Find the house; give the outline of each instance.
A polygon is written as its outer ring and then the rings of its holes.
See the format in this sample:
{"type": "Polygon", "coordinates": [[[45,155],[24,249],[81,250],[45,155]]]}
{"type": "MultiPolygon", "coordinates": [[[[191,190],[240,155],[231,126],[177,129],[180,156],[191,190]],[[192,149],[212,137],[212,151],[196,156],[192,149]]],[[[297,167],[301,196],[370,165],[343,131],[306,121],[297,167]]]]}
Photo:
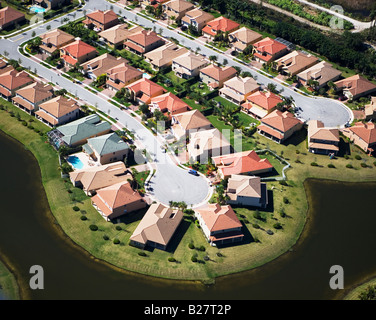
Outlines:
{"type": "Polygon", "coordinates": [[[257,42],[253,44],[254,56],[255,60],[260,62],[263,63],[269,63],[276,60],[284,55],[288,53],[289,50],[287,46],[275,40],[268,37],[262,40],[257,42]]]}
{"type": "Polygon", "coordinates": [[[251,77],[247,77],[243,78],[239,77],[234,77],[224,82],[223,87],[219,91],[219,95],[224,98],[240,106],[246,99],[250,95],[255,92],[259,90],[259,86],[257,82],[251,77]]]}
{"type": "Polygon", "coordinates": [[[256,119],[261,119],[271,112],[274,111],[279,103],[283,103],[283,99],[276,94],[269,91],[257,91],[247,97],[246,102],[241,105],[242,110],[249,114],[256,119]]]}
{"type": "Polygon", "coordinates": [[[41,44],[39,48],[41,49],[42,53],[51,56],[56,50],[60,50],[60,48],[67,45],[71,43],[75,40],[74,36],[71,35],[59,29],[56,29],[52,31],[44,34],[40,36],[41,40],[41,44]]]}
{"type": "Polygon", "coordinates": [[[255,207],[266,208],[268,204],[268,193],[266,183],[261,183],[261,178],[257,176],[248,176],[232,174],[228,181],[226,192],[226,194],[230,199],[226,202],[229,204],[255,207]]]}
{"type": "Polygon", "coordinates": [[[352,142],[367,153],[373,153],[376,149],[376,127],[374,123],[370,122],[365,123],[357,122],[352,127],[341,129],[342,134],[349,138],[352,142]]]}
{"type": "Polygon", "coordinates": [[[71,2],[71,0],[33,0],[32,3],[40,6],[47,9],[48,10],[53,10],[62,8],[65,5],[69,5],[71,2]]]}
{"type": "Polygon", "coordinates": [[[310,54],[307,54],[301,51],[294,50],[286,55],[276,60],[276,64],[277,70],[281,73],[290,77],[294,76],[303,71],[311,67],[319,62],[318,58],[310,54]]]}
{"type": "Polygon", "coordinates": [[[222,87],[224,82],[236,76],[237,72],[237,70],[230,66],[220,67],[216,65],[212,64],[210,64],[210,65],[200,70],[200,81],[206,84],[211,89],[223,88],[222,87]]]}
{"type": "Polygon", "coordinates": [[[85,143],[87,143],[87,139],[103,135],[109,133],[111,130],[111,124],[106,121],[102,121],[97,114],[92,114],[90,115],[61,126],[55,129],[55,137],[58,136],[59,138],[56,142],[58,141],[58,147],[61,145],[65,145],[69,147],[76,147],[85,143]]]}
{"type": "Polygon", "coordinates": [[[222,155],[212,158],[213,162],[218,169],[218,173],[222,179],[228,178],[233,174],[237,174],[256,175],[265,173],[273,171],[273,166],[268,159],[261,159],[254,150],[246,151],[229,154],[222,155]]]}
{"type": "Polygon", "coordinates": [[[222,155],[227,154],[232,152],[232,148],[230,142],[226,138],[216,127],[212,129],[195,131],[189,133],[189,143],[187,147],[190,162],[193,163],[198,161],[203,164],[208,162],[209,158],[222,155]]]}
{"type": "Polygon", "coordinates": [[[86,14],[86,19],[81,23],[84,23],[87,27],[93,26],[95,31],[101,31],[106,30],[120,23],[117,15],[116,14],[113,10],[106,10],[104,11],[100,10],[96,10],[96,11],[86,14]]]}
{"type": "Polygon", "coordinates": [[[112,68],[107,70],[106,74],[107,76],[106,87],[114,91],[117,91],[130,84],[143,78],[143,72],[131,66],[124,62],[112,68]]]}
{"type": "Polygon", "coordinates": [[[172,62],[172,70],[174,71],[175,75],[181,78],[186,79],[190,79],[199,75],[200,70],[208,65],[209,65],[209,61],[205,59],[205,57],[201,55],[197,54],[197,55],[192,52],[189,52],[185,54],[173,59],[172,62]]]}
{"type": "Polygon", "coordinates": [[[245,27],[240,28],[234,31],[229,34],[229,39],[231,42],[232,48],[236,51],[240,52],[244,51],[247,47],[259,41],[263,38],[262,35],[256,32],[245,27]]]}
{"type": "Polygon", "coordinates": [[[371,101],[370,104],[365,105],[365,111],[366,121],[375,120],[376,120],[376,97],[371,97],[371,101]]]}
{"type": "Polygon", "coordinates": [[[338,80],[341,76],[342,72],[332,67],[333,66],[325,61],[322,61],[309,68],[297,74],[298,81],[303,85],[307,86],[310,80],[318,82],[316,88],[319,89],[326,86],[330,81],[334,81],[338,80]]]}
{"type": "Polygon", "coordinates": [[[162,4],[164,11],[163,17],[166,19],[170,19],[174,18],[173,21],[179,24],[182,18],[186,13],[194,8],[194,4],[190,2],[182,0],[172,0],[162,4]]]}
{"type": "Polygon", "coordinates": [[[189,137],[190,132],[194,132],[200,130],[205,130],[210,129],[213,127],[211,123],[199,110],[195,109],[195,110],[188,111],[183,113],[176,114],[172,116],[172,123],[171,130],[174,135],[178,140],[182,138],[187,139],[185,138],[189,137]]]}
{"type": "Polygon", "coordinates": [[[26,21],[25,16],[24,14],[16,10],[11,7],[8,6],[1,9],[0,10],[0,30],[8,29],[12,28],[16,25],[18,24],[19,25],[26,21]]]}
{"type": "Polygon", "coordinates": [[[119,161],[110,164],[99,166],[94,166],[89,168],[77,170],[69,173],[72,184],[76,187],[82,188],[86,194],[91,196],[95,194],[97,190],[102,189],[115,184],[120,183],[126,182],[130,179],[132,179],[132,175],[126,168],[124,163],[119,161]]]}
{"type": "Polygon", "coordinates": [[[144,56],[146,61],[149,62],[154,70],[159,70],[160,68],[167,67],[171,66],[173,59],[178,57],[189,52],[185,47],[180,47],[173,43],[168,43],[145,54],[144,56]]]}
{"type": "Polygon", "coordinates": [[[70,68],[74,66],[78,63],[80,65],[87,61],[92,59],[97,56],[98,53],[96,49],[90,45],[87,44],[81,40],[79,38],[73,42],[67,45],[60,48],[60,56],[63,60],[66,67],[70,68]]]}
{"type": "Polygon", "coordinates": [[[167,207],[160,203],[153,203],[149,208],[131,236],[130,239],[130,245],[144,249],[147,246],[163,250],[166,250],[176,230],[183,219],[183,212],[179,209],[174,209],[167,207]]]}
{"type": "Polygon", "coordinates": [[[51,85],[40,82],[35,82],[31,84],[16,91],[15,95],[12,99],[12,103],[23,110],[31,114],[35,111],[37,111],[40,104],[54,97],[53,87],[51,85]]]}
{"type": "Polygon", "coordinates": [[[150,104],[152,98],[165,93],[166,91],[164,88],[148,79],[144,78],[141,79],[127,86],[126,88],[130,94],[130,98],[134,101],[139,104],[150,104]]]}
{"type": "Polygon", "coordinates": [[[151,6],[155,8],[156,8],[160,5],[161,5],[168,0],[142,0],[140,1],[141,3],[141,7],[145,9],[147,8],[145,7],[151,6]]]}
{"type": "Polygon", "coordinates": [[[127,24],[120,24],[115,26],[101,32],[98,35],[102,41],[103,40],[110,48],[122,50],[124,48],[124,44],[127,39],[131,35],[138,33],[143,30],[143,28],[139,26],[135,26],[129,29],[127,24]]]}
{"type": "Polygon", "coordinates": [[[345,96],[350,100],[355,100],[361,97],[369,95],[372,93],[376,92],[376,86],[371,82],[363,77],[359,75],[355,75],[339,81],[334,83],[338,90],[342,91],[344,96],[345,96]]]}
{"type": "Polygon", "coordinates": [[[86,62],[81,65],[83,73],[89,78],[95,80],[101,75],[106,74],[108,70],[112,68],[120,65],[124,63],[128,63],[128,61],[122,57],[116,57],[108,53],[105,53],[86,62]]]}
{"type": "Polygon", "coordinates": [[[57,96],[39,105],[39,110],[35,112],[36,118],[41,121],[52,127],[64,124],[77,119],[79,115],[80,110],[78,105],[75,100],[61,96],[57,96]]]}
{"type": "Polygon", "coordinates": [[[109,221],[119,217],[123,215],[145,208],[147,205],[141,196],[137,191],[133,190],[129,182],[128,181],[122,182],[97,190],[96,194],[91,199],[92,204],[96,210],[100,213],[102,217],[109,221]]]}
{"type": "Polygon", "coordinates": [[[3,98],[9,101],[13,97],[15,96],[17,90],[18,90],[33,82],[34,81],[27,72],[23,71],[18,72],[18,71],[12,68],[7,68],[8,71],[1,74],[0,77],[0,93],[3,98]]]}
{"type": "Polygon", "coordinates": [[[191,110],[191,107],[171,92],[167,92],[167,93],[151,98],[150,105],[150,109],[153,114],[155,110],[158,110],[162,112],[162,113],[166,113],[170,115],[180,114],[181,113],[186,112],[191,110]]]}
{"type": "Polygon", "coordinates": [[[201,32],[202,28],[210,21],[214,19],[214,16],[202,10],[196,8],[194,9],[189,11],[182,17],[181,21],[182,25],[188,28],[189,28],[189,26],[193,27],[197,32],[201,32]]]}
{"type": "Polygon", "coordinates": [[[317,154],[323,154],[327,155],[332,153],[337,156],[339,149],[339,144],[340,140],[339,135],[339,129],[331,129],[325,128],[323,122],[316,120],[311,120],[307,122],[308,126],[308,148],[310,152],[317,154]]]}
{"type": "Polygon", "coordinates": [[[137,54],[142,56],[146,53],[151,51],[165,44],[164,39],[158,36],[155,31],[147,30],[143,29],[142,31],[129,35],[127,40],[124,45],[130,51],[137,54]]]}
{"type": "Polygon", "coordinates": [[[202,29],[202,34],[210,39],[212,39],[217,35],[221,33],[227,34],[232,32],[238,29],[240,25],[240,24],[237,23],[229,19],[222,16],[207,22],[206,26],[202,29]]]}
{"type": "Polygon", "coordinates": [[[103,135],[88,139],[87,138],[87,143],[83,147],[83,151],[95,161],[103,165],[112,162],[123,161],[129,152],[129,148],[128,144],[121,139],[115,132],[103,135]]]}
{"type": "Polygon", "coordinates": [[[283,142],[290,137],[297,131],[301,130],[303,126],[303,122],[296,118],[295,118],[293,114],[287,111],[283,112],[275,110],[263,118],[262,117],[261,123],[258,127],[258,133],[263,135],[279,143],[283,142]]]}
{"type": "Polygon", "coordinates": [[[212,244],[220,245],[229,244],[242,241],[244,236],[242,232],[242,225],[230,205],[226,205],[222,206],[218,204],[208,204],[206,207],[195,210],[195,215],[207,240],[212,244]]]}

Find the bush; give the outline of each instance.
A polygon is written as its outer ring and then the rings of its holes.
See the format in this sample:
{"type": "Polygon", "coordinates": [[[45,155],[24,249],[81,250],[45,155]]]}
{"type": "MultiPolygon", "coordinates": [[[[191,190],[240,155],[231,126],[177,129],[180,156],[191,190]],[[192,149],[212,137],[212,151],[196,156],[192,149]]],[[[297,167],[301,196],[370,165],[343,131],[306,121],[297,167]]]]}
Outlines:
{"type": "Polygon", "coordinates": [[[94,225],[91,225],[89,226],[90,230],[95,231],[99,230],[98,229],[98,226],[94,225]]]}
{"type": "Polygon", "coordinates": [[[253,228],[258,229],[261,227],[257,224],[252,224],[253,228]]]}
{"type": "Polygon", "coordinates": [[[361,160],[363,158],[359,155],[355,155],[355,159],[357,160],[361,160]]]}
{"type": "Polygon", "coordinates": [[[148,255],[144,252],[142,251],[137,253],[139,254],[137,255],[145,257],[148,255]]]}
{"type": "Polygon", "coordinates": [[[352,168],[354,167],[350,164],[348,164],[347,163],[346,168],[352,168]]]}
{"type": "Polygon", "coordinates": [[[195,263],[195,262],[199,261],[198,260],[196,256],[192,256],[191,259],[191,261],[195,263]]]}
{"type": "Polygon", "coordinates": [[[86,221],[87,219],[87,217],[83,215],[79,218],[83,221],[86,221]]]}
{"type": "Polygon", "coordinates": [[[79,207],[75,206],[73,208],[74,211],[79,211],[80,210],[79,207]]]}
{"type": "Polygon", "coordinates": [[[285,180],[281,180],[280,179],[279,184],[284,186],[288,186],[288,184],[285,180]]]}
{"type": "Polygon", "coordinates": [[[376,161],[372,163],[374,164],[372,165],[376,166],[376,161]]]}
{"type": "Polygon", "coordinates": [[[190,249],[194,249],[195,247],[193,243],[189,243],[188,246],[190,249]]]}
{"type": "Polygon", "coordinates": [[[283,197],[283,203],[285,204],[289,204],[290,203],[288,198],[287,197],[283,197]]]}
{"type": "Polygon", "coordinates": [[[329,165],[328,163],[328,168],[335,168],[335,166],[334,165],[330,163],[329,165]]]}
{"type": "Polygon", "coordinates": [[[121,226],[116,226],[116,230],[121,231],[122,230],[121,226]]]}
{"type": "Polygon", "coordinates": [[[313,166],[317,167],[319,165],[315,162],[313,162],[312,161],[311,166],[313,166]]]}
{"type": "Polygon", "coordinates": [[[279,212],[279,213],[282,218],[286,217],[286,214],[283,208],[281,208],[279,212]]]}
{"type": "Polygon", "coordinates": [[[345,160],[346,159],[349,159],[349,155],[345,154],[347,155],[344,155],[345,160]]]}
{"type": "Polygon", "coordinates": [[[253,217],[256,219],[261,219],[262,218],[260,213],[257,209],[253,214],[253,217]]]}
{"type": "Polygon", "coordinates": [[[282,227],[282,225],[278,222],[276,223],[272,226],[276,229],[281,229],[282,227]]]}
{"type": "Polygon", "coordinates": [[[201,246],[197,249],[200,251],[205,251],[205,247],[203,246],[201,246]]]}
{"type": "Polygon", "coordinates": [[[120,240],[116,238],[113,240],[113,244],[118,245],[116,244],[120,244],[120,240]]]}
{"type": "Polygon", "coordinates": [[[172,257],[169,257],[168,260],[170,262],[176,262],[176,259],[172,257]]]}
{"type": "Polygon", "coordinates": [[[369,166],[367,164],[362,162],[361,165],[361,167],[366,168],[369,166]]]}
{"type": "Polygon", "coordinates": [[[107,235],[103,235],[103,239],[107,241],[108,239],[109,241],[109,237],[107,235]]]}

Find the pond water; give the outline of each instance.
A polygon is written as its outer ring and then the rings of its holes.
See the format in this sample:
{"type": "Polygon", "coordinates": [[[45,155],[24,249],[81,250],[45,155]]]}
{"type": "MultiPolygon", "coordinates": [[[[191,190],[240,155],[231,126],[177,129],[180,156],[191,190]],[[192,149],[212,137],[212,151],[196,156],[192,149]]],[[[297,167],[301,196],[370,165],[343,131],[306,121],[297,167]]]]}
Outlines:
{"type": "Polygon", "coordinates": [[[262,267],[238,274],[217,279],[216,284],[208,287],[198,283],[157,279],[126,272],[102,263],[91,257],[65,237],[51,215],[41,183],[38,165],[34,158],[22,145],[0,132],[0,167],[2,178],[0,184],[0,251],[5,255],[15,271],[21,285],[26,288],[30,277],[29,270],[32,265],[40,265],[44,268],[45,278],[45,290],[25,290],[28,299],[156,299],[241,299],[327,299],[340,298],[344,291],[334,291],[329,288],[330,275],[329,270],[332,265],[341,265],[345,270],[345,290],[372,276],[376,276],[376,234],[373,229],[376,224],[376,210],[371,210],[376,189],[376,183],[366,183],[356,184],[313,180],[307,181],[306,186],[310,199],[309,219],[303,237],[291,251],[262,267]]]}

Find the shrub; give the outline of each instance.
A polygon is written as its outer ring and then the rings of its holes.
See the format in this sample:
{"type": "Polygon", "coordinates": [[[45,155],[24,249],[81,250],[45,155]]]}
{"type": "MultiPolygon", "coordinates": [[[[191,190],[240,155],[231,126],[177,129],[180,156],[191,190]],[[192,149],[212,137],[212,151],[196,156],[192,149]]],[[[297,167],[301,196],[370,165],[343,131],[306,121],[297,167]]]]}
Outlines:
{"type": "Polygon", "coordinates": [[[348,164],[347,163],[346,168],[352,168],[354,167],[350,164],[348,164]]]}
{"type": "Polygon", "coordinates": [[[288,198],[287,197],[283,197],[283,203],[285,204],[289,204],[290,203],[288,198]]]}
{"type": "Polygon", "coordinates": [[[139,254],[137,255],[145,257],[148,255],[144,252],[142,251],[137,253],[139,254]]]}
{"type": "Polygon", "coordinates": [[[196,262],[198,261],[196,256],[192,256],[191,259],[191,261],[195,263],[196,262]]]}
{"type": "Polygon", "coordinates": [[[103,235],[103,239],[107,241],[108,239],[109,241],[109,237],[107,235],[103,235]]]}
{"type": "Polygon", "coordinates": [[[253,214],[253,217],[256,219],[261,219],[262,218],[260,213],[257,209],[253,214]]]}
{"type": "Polygon", "coordinates": [[[169,257],[168,260],[170,262],[176,262],[176,259],[172,257],[169,257]]]}
{"type": "Polygon", "coordinates": [[[205,247],[203,246],[201,246],[197,249],[200,251],[205,251],[205,247]]]}
{"type": "Polygon", "coordinates": [[[276,229],[281,229],[282,227],[282,225],[278,222],[276,223],[272,226],[276,229]]]}
{"type": "Polygon", "coordinates": [[[362,162],[361,165],[361,167],[366,168],[369,166],[367,164],[362,162]]]}
{"type": "Polygon", "coordinates": [[[281,180],[280,179],[279,184],[284,186],[288,186],[288,184],[285,180],[281,180]]]}
{"type": "Polygon", "coordinates": [[[374,164],[372,165],[376,166],[376,161],[372,163],[374,164]]]}
{"type": "Polygon", "coordinates": [[[219,257],[220,257],[224,256],[219,252],[218,252],[215,254],[219,257]]]}
{"type": "Polygon", "coordinates": [[[347,155],[344,155],[345,160],[346,159],[349,159],[349,155],[345,154],[347,155]]]}
{"type": "Polygon", "coordinates": [[[335,168],[335,166],[334,165],[330,163],[329,165],[328,163],[328,168],[335,168]]]}
{"type": "Polygon", "coordinates": [[[298,150],[296,150],[296,154],[300,154],[300,151],[298,150]]]}
{"type": "Polygon", "coordinates": [[[286,214],[283,208],[281,208],[279,212],[279,213],[282,218],[286,217],[286,214]]]}
{"type": "Polygon", "coordinates": [[[259,225],[255,223],[256,224],[252,224],[253,228],[258,229],[261,227],[259,225]]]}
{"type": "Polygon", "coordinates": [[[91,225],[89,226],[90,230],[95,231],[99,230],[98,229],[98,226],[94,225],[91,225]]]}
{"type": "Polygon", "coordinates": [[[313,166],[317,167],[319,165],[315,162],[313,162],[312,161],[311,166],[313,166]]]}
{"type": "Polygon", "coordinates": [[[189,243],[188,246],[190,249],[194,249],[195,247],[193,243],[189,243]]]}
{"type": "Polygon", "coordinates": [[[79,218],[83,221],[86,221],[87,219],[87,217],[83,215],[79,218]]]}
{"type": "Polygon", "coordinates": [[[116,226],[116,230],[121,231],[122,230],[121,226],[116,226]]]}
{"type": "Polygon", "coordinates": [[[116,238],[113,240],[113,244],[118,245],[116,244],[120,244],[120,240],[116,238]]]}
{"type": "Polygon", "coordinates": [[[356,156],[355,154],[355,158],[356,160],[360,160],[363,158],[361,156],[357,154],[356,156]]]}
{"type": "Polygon", "coordinates": [[[79,207],[75,206],[73,208],[74,211],[79,211],[80,210],[79,207]]]}

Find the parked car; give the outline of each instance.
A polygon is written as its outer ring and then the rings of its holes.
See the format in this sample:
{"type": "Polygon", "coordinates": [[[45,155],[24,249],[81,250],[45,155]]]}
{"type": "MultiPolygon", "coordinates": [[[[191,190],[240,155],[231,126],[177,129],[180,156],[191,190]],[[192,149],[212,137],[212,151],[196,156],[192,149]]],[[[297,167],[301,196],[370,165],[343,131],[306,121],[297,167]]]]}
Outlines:
{"type": "Polygon", "coordinates": [[[199,175],[197,171],[195,170],[191,170],[193,169],[189,170],[189,172],[187,173],[197,176],[199,175]]]}

